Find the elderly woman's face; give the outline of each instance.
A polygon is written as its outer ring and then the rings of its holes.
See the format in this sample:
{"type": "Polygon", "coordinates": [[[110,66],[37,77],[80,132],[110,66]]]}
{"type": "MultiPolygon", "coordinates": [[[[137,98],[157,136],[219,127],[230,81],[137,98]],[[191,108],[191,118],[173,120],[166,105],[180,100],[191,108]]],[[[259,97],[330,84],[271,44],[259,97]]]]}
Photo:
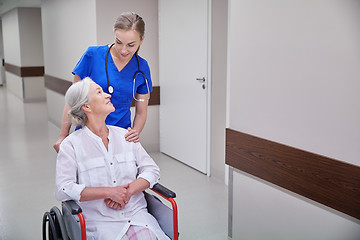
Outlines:
{"type": "Polygon", "coordinates": [[[97,84],[93,82],[92,82],[90,87],[89,98],[89,104],[92,112],[94,113],[105,114],[107,115],[115,110],[114,106],[113,105],[110,100],[111,95],[108,94],[104,92],[102,88],[97,84]]]}
{"type": "Polygon", "coordinates": [[[118,54],[119,54],[120,60],[125,61],[129,61],[140,46],[142,43],[143,39],[140,39],[140,34],[134,30],[124,30],[118,29],[116,30],[115,31],[115,48],[118,54]]]}

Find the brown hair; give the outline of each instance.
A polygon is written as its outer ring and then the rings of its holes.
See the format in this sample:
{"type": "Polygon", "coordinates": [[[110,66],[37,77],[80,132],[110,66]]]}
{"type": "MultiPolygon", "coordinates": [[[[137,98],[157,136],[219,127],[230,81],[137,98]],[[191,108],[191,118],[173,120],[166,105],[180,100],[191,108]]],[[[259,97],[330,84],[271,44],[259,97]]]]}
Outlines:
{"type": "Polygon", "coordinates": [[[126,13],[122,13],[116,20],[114,26],[114,31],[118,29],[125,30],[134,30],[138,32],[140,36],[141,41],[142,40],[145,32],[145,23],[142,18],[138,14],[131,12],[124,12],[126,13]]]}

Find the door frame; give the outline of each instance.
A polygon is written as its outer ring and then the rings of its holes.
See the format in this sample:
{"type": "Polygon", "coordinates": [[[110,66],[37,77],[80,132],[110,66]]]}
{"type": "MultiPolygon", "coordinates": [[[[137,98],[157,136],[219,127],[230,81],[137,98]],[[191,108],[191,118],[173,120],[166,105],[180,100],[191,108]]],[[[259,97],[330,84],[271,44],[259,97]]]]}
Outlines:
{"type": "Polygon", "coordinates": [[[207,0],[208,4],[208,8],[207,31],[208,34],[207,39],[207,89],[207,114],[206,119],[207,117],[206,144],[206,149],[207,153],[206,154],[207,176],[211,176],[211,138],[212,137],[211,130],[211,104],[212,106],[211,98],[212,94],[211,87],[212,86],[211,81],[212,63],[211,59],[212,59],[211,49],[212,47],[211,43],[212,43],[211,39],[212,33],[212,0],[207,0]]]}

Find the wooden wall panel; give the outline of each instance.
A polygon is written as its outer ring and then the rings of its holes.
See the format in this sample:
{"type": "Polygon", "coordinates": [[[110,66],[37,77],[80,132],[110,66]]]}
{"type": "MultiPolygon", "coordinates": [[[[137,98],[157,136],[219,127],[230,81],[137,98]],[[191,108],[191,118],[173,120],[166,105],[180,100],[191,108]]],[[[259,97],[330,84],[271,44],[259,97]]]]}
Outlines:
{"type": "Polygon", "coordinates": [[[45,87],[60,94],[65,95],[66,92],[69,87],[71,86],[72,82],[68,81],[52,76],[45,74],[45,87]]]}
{"type": "MultiPolygon", "coordinates": [[[[44,75],[45,79],[45,86],[46,88],[54,91],[63,95],[66,93],[67,89],[71,86],[72,82],[68,81],[55,77],[46,74],[44,75]]],[[[160,86],[153,86],[153,91],[152,91],[150,96],[149,105],[160,105],[160,86]]],[[[131,106],[135,106],[135,102],[134,99],[131,106]]]]}
{"type": "Polygon", "coordinates": [[[230,129],[226,129],[226,164],[267,181],[332,208],[356,218],[360,220],[360,167],[316,154],[291,147],[243,133],[230,129]]]}
{"type": "Polygon", "coordinates": [[[14,74],[20,77],[30,77],[43,76],[44,74],[44,68],[43,66],[29,67],[21,67],[7,63],[4,63],[5,70],[14,74]]]}

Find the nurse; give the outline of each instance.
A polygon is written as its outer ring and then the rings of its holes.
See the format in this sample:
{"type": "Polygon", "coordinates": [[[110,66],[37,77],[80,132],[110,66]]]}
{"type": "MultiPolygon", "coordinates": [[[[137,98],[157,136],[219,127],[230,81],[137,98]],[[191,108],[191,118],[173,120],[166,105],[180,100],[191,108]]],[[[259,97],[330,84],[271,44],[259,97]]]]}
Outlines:
{"type": "MultiPolygon", "coordinates": [[[[115,22],[114,27],[114,44],[99,46],[90,46],[81,58],[73,70],[74,77],[73,84],[89,76],[94,81],[103,88],[104,92],[111,93],[112,98],[112,102],[115,108],[114,112],[110,113],[106,120],[106,124],[118,126],[129,130],[125,136],[126,140],[130,142],[138,142],[140,134],[146,122],[149,95],[152,90],[152,84],[149,65],[146,60],[137,55],[144,38],[145,24],[142,18],[138,15],[134,13],[122,13],[115,22]],[[141,101],[135,101],[135,114],[133,124],[131,127],[131,114],[130,109],[133,98],[141,101]],[[135,84],[134,81],[134,73],[140,69],[146,76],[147,82],[142,74],[137,74],[135,84]]],[[[60,144],[69,134],[71,124],[68,120],[67,114],[69,107],[65,105],[62,121],[62,125],[59,138],[53,147],[58,153],[60,144]]]]}

